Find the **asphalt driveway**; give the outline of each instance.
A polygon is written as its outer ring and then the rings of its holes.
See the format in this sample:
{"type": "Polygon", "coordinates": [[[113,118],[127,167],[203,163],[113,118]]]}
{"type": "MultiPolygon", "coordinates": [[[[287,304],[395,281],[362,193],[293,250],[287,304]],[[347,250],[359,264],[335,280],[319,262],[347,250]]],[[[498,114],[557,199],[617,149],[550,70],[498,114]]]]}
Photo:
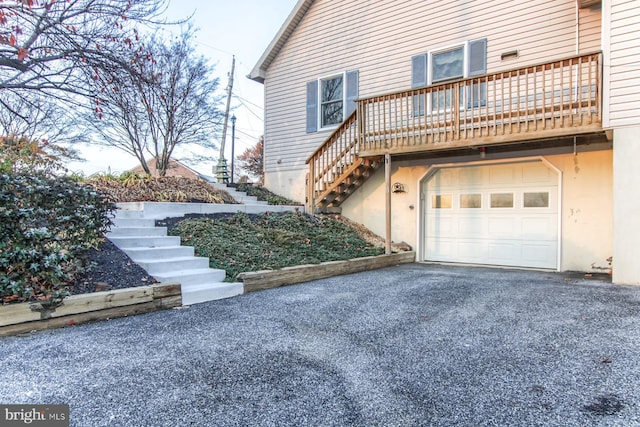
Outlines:
{"type": "Polygon", "coordinates": [[[459,425],[534,426],[640,425],[640,287],[629,287],[553,273],[410,264],[386,269],[321,280],[168,311],[0,339],[0,403],[70,403],[72,426],[318,426],[347,425],[364,426],[459,425]]]}

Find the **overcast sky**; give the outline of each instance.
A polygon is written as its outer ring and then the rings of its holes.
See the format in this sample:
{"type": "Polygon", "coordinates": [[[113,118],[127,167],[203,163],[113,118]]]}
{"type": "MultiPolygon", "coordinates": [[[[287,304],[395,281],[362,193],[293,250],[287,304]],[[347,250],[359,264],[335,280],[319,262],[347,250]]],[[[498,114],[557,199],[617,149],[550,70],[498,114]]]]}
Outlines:
{"type": "MultiPolygon", "coordinates": [[[[237,118],[236,127],[235,152],[236,156],[255,143],[263,131],[263,86],[246,78],[297,2],[296,0],[170,0],[167,18],[176,20],[185,18],[193,13],[192,22],[199,30],[197,34],[197,49],[215,65],[215,74],[220,80],[219,91],[223,95],[227,85],[233,54],[237,58],[233,92],[232,107],[237,118]]],[[[81,150],[87,162],[72,162],[68,168],[73,171],[82,171],[87,175],[97,172],[105,172],[109,169],[113,172],[121,172],[136,166],[138,161],[128,154],[116,149],[104,149],[93,146],[81,150]]],[[[192,166],[200,172],[210,174],[219,153],[213,153],[211,162],[192,166]]],[[[226,147],[226,158],[230,161],[231,139],[231,127],[229,123],[226,147]]],[[[179,28],[174,27],[169,30],[176,34],[180,32],[179,28]]]]}

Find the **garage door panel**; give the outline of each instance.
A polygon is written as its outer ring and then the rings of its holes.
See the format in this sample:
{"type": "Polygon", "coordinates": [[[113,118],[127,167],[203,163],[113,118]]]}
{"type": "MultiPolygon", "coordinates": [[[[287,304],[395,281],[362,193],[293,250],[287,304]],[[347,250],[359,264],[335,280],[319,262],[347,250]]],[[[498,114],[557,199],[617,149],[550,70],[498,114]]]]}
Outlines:
{"type": "Polygon", "coordinates": [[[476,216],[460,216],[458,222],[458,235],[462,235],[472,237],[482,237],[486,236],[486,220],[478,215],[476,216]]]}
{"type": "Polygon", "coordinates": [[[494,165],[444,168],[433,174],[424,186],[425,198],[429,202],[426,210],[424,243],[426,260],[450,262],[464,262],[542,268],[556,268],[558,247],[558,175],[541,161],[494,165]],[[452,200],[450,204],[441,205],[441,209],[433,208],[433,196],[452,200]],[[500,201],[497,195],[512,195],[509,203],[500,201]]]}
{"type": "Polygon", "coordinates": [[[521,235],[524,240],[548,240],[550,236],[557,236],[557,223],[546,216],[541,216],[539,217],[530,217],[522,219],[521,235]]]}
{"type": "Polygon", "coordinates": [[[514,265],[515,262],[519,261],[520,255],[520,246],[514,242],[490,242],[488,245],[488,255],[492,263],[506,265],[514,265]]]}
{"type": "Polygon", "coordinates": [[[486,257],[486,244],[481,241],[460,241],[458,245],[458,256],[465,262],[477,262],[481,260],[486,257]]]}
{"type": "Polygon", "coordinates": [[[522,249],[523,258],[528,261],[533,266],[543,266],[551,262],[555,261],[556,255],[555,242],[548,242],[545,244],[539,244],[537,245],[529,243],[523,244],[522,249]]]}
{"type": "Polygon", "coordinates": [[[556,179],[554,172],[545,167],[540,167],[537,165],[524,165],[522,168],[522,182],[526,184],[546,183],[552,180],[556,179]]]}
{"type": "Polygon", "coordinates": [[[503,236],[508,238],[513,236],[515,232],[517,219],[512,217],[501,216],[495,217],[496,216],[488,218],[488,229],[489,235],[494,237],[503,236]]]}
{"type": "Polygon", "coordinates": [[[433,254],[433,260],[438,261],[446,261],[456,256],[456,252],[454,249],[455,245],[453,240],[449,240],[445,238],[439,239],[433,239],[428,243],[427,252],[433,254]]]}

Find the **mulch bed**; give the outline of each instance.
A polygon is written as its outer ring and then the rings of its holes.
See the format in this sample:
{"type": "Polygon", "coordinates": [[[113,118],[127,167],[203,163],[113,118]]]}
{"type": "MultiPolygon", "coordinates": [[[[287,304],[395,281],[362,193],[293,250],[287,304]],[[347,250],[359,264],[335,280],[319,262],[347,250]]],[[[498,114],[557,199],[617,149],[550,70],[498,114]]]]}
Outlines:
{"type": "Polygon", "coordinates": [[[70,283],[69,291],[73,294],[80,294],[93,292],[150,285],[157,282],[154,278],[148,275],[146,271],[139,266],[134,262],[123,252],[107,239],[96,249],[92,249],[87,252],[87,260],[95,265],[90,270],[77,277],[74,281],[70,283]]]}

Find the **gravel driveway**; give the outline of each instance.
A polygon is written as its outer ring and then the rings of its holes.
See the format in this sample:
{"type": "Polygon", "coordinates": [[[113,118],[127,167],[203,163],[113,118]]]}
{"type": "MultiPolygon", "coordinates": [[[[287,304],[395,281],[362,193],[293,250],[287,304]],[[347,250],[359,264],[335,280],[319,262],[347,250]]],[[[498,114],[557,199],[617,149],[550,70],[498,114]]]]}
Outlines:
{"type": "Polygon", "coordinates": [[[321,280],[168,311],[0,339],[0,403],[70,403],[73,426],[343,426],[429,426],[640,425],[640,287],[618,286],[594,279],[544,272],[410,264],[386,269],[321,280]]]}

